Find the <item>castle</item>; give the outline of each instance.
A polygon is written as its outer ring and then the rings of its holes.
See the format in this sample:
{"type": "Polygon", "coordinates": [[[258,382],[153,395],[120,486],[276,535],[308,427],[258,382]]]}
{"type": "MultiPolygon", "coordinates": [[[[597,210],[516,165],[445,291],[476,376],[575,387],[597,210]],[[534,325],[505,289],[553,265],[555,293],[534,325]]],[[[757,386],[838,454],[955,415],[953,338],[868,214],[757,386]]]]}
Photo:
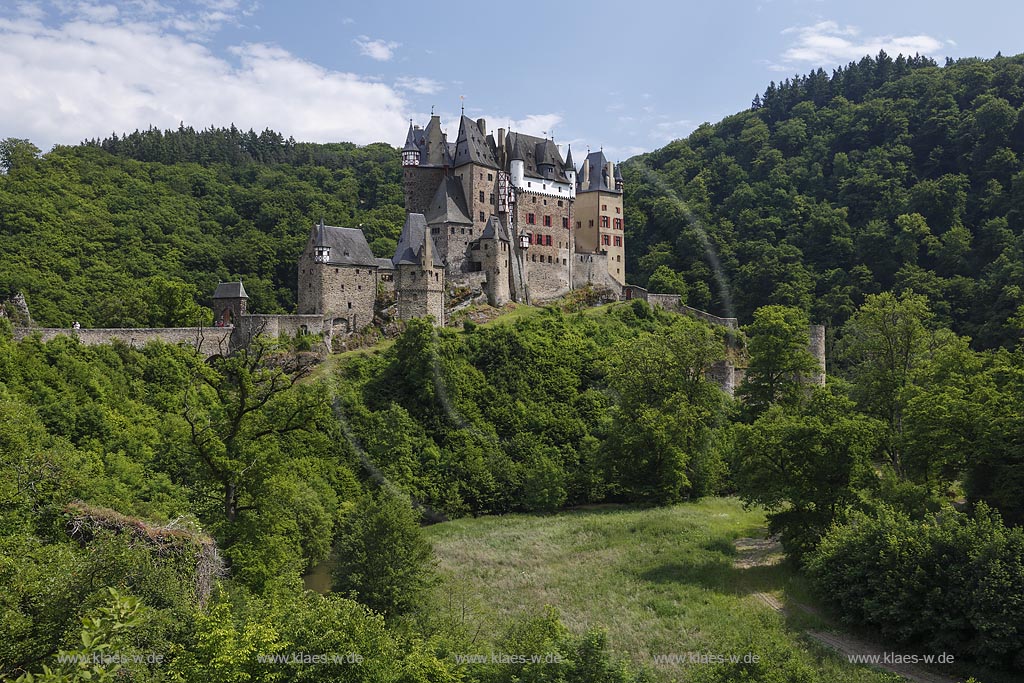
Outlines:
{"type": "MultiPolygon", "coordinates": [[[[243,282],[220,283],[212,298],[214,328],[73,330],[82,343],[103,343],[116,338],[133,346],[154,339],[191,344],[206,356],[225,355],[248,344],[256,335],[311,334],[328,341],[364,330],[394,300],[393,316],[399,319],[431,317],[436,325],[446,325],[447,311],[457,292],[466,301],[484,300],[496,307],[512,302],[535,304],[560,298],[572,290],[588,286],[601,291],[604,300],[635,299],[736,329],[736,318],[719,318],[684,305],[677,295],[656,294],[626,283],[622,174],[602,151],[590,152],[577,170],[569,148],[564,159],[553,140],[500,129],[490,135],[484,120],[461,117],[456,142],[449,143],[438,116],[432,115],[425,128],[411,123],[401,155],[406,218],[392,258],[375,257],[361,229],[325,225],[323,220],[313,226],[298,262],[297,312],[289,315],[251,314],[243,282]]],[[[725,361],[708,372],[729,394],[742,379],[742,370],[725,361]]],[[[808,345],[822,367],[814,382],[825,383],[824,327],[811,326],[808,345]]],[[[16,329],[16,338],[38,333],[46,340],[67,330],[33,328],[30,324],[16,329]]]]}
{"type": "Polygon", "coordinates": [[[395,296],[397,318],[432,317],[437,325],[445,324],[446,294],[458,290],[479,294],[495,307],[512,301],[529,304],[552,300],[586,284],[601,288],[613,299],[622,298],[625,282],[622,174],[601,150],[589,154],[578,171],[569,149],[564,159],[553,140],[499,129],[496,135],[487,133],[486,122],[462,116],[456,142],[449,142],[438,115],[433,115],[425,128],[410,124],[402,154],[404,198],[407,216],[392,259],[375,258],[359,229],[314,225],[299,262],[298,314],[322,316],[324,330],[332,335],[360,331],[372,322],[377,294],[395,296]]]}

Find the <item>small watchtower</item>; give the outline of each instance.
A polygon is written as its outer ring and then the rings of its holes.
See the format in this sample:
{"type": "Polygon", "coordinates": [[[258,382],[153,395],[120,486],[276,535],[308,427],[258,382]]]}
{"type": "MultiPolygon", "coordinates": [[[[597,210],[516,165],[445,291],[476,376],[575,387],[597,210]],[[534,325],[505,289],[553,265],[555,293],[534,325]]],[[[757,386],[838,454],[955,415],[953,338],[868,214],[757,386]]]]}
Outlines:
{"type": "Polygon", "coordinates": [[[407,319],[431,316],[438,327],[445,324],[444,307],[445,267],[439,256],[424,215],[417,213],[408,213],[393,260],[396,275],[395,284],[399,319],[407,319]]]}
{"type": "Polygon", "coordinates": [[[214,324],[218,326],[232,326],[238,324],[242,316],[247,315],[247,307],[248,297],[241,280],[234,282],[223,282],[218,284],[213,295],[212,306],[214,324]]]}

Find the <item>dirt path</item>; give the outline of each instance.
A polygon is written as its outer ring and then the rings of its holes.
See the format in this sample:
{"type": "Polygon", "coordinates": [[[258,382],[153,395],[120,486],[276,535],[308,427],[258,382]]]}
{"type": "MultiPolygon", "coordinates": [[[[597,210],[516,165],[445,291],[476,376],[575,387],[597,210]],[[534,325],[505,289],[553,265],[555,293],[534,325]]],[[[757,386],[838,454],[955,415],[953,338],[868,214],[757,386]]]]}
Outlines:
{"type": "MultiPolygon", "coordinates": [[[[781,562],[784,556],[780,543],[774,539],[739,538],[733,543],[738,553],[733,563],[736,568],[747,569],[759,566],[769,566],[781,562]]],[[[807,631],[807,635],[817,642],[847,657],[859,655],[878,656],[882,651],[880,646],[841,632],[807,631]]],[[[944,676],[914,665],[879,662],[870,666],[897,674],[916,683],[960,683],[961,679],[944,676]]],[[[797,604],[788,606],[771,594],[763,591],[752,594],[759,600],[775,611],[786,614],[792,606],[806,612],[817,613],[811,608],[797,604]]]]}

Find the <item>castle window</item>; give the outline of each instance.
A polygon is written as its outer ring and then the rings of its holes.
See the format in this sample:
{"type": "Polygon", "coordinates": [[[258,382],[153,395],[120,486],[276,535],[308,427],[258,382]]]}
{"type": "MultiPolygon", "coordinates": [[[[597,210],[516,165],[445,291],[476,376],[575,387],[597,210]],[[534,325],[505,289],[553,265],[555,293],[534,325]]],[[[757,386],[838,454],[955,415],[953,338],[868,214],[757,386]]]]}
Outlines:
{"type": "Polygon", "coordinates": [[[610,245],[610,239],[609,235],[605,234],[606,235],[602,235],[602,245],[610,245]]]}
{"type": "Polygon", "coordinates": [[[617,229],[622,229],[622,219],[618,218],[614,218],[614,228],[617,229]]]}
{"type": "Polygon", "coordinates": [[[563,205],[563,200],[558,200],[557,205],[557,206],[562,207],[563,205]]]}
{"type": "Polygon", "coordinates": [[[552,256],[550,255],[547,256],[547,261],[549,264],[553,262],[552,260],[552,256]]]}
{"type": "Polygon", "coordinates": [[[569,221],[568,217],[563,217],[562,220],[562,226],[565,230],[569,228],[569,221]]]}
{"type": "Polygon", "coordinates": [[[363,286],[359,285],[357,286],[357,290],[361,291],[363,286]]]}
{"type": "Polygon", "coordinates": [[[432,227],[431,230],[431,234],[439,234],[440,232],[440,228],[438,227],[432,227]]]}
{"type": "Polygon", "coordinates": [[[543,223],[545,227],[551,227],[552,223],[550,215],[545,215],[543,218],[543,223]]]}
{"type": "Polygon", "coordinates": [[[469,228],[469,233],[472,237],[473,233],[473,228],[469,228]]]}
{"type": "Polygon", "coordinates": [[[536,254],[531,254],[531,260],[534,262],[536,262],[536,254]]]}
{"type": "MultiPolygon", "coordinates": [[[[545,245],[547,246],[551,246],[552,244],[552,236],[550,235],[546,235],[545,238],[545,245]]],[[[549,260],[550,262],[550,258],[549,256],[549,260]]]]}
{"type": "Polygon", "coordinates": [[[482,190],[478,192],[478,197],[480,202],[483,202],[484,200],[484,190],[483,192],[482,190]]]}
{"type": "Polygon", "coordinates": [[[484,178],[482,171],[479,175],[481,180],[483,179],[483,176],[484,178]]]}
{"type": "Polygon", "coordinates": [[[601,206],[601,210],[603,211],[607,211],[607,206],[606,204],[602,204],[601,206]]]}
{"type": "Polygon", "coordinates": [[[562,264],[563,266],[567,265],[567,259],[563,258],[562,260],[562,264]]]}
{"type": "Polygon", "coordinates": [[[489,203],[492,205],[496,204],[495,203],[495,197],[494,193],[490,193],[489,198],[489,203]]]}
{"type": "Polygon", "coordinates": [[[531,197],[532,203],[536,203],[537,201],[537,200],[536,196],[531,197]]]}
{"type": "Polygon", "coordinates": [[[589,227],[593,227],[594,225],[594,221],[595,220],[591,219],[589,221],[589,227]]]}
{"type": "Polygon", "coordinates": [[[616,261],[621,262],[621,255],[617,255],[616,261]]]}
{"type": "Polygon", "coordinates": [[[616,212],[617,214],[621,213],[621,207],[617,206],[616,208],[616,212]]]}
{"type": "Polygon", "coordinates": [[[357,268],[355,272],[356,272],[356,275],[359,275],[360,274],[360,270],[357,268]]]}
{"type": "Polygon", "coordinates": [[[528,181],[527,185],[529,186],[527,187],[532,187],[532,182],[528,181]]]}
{"type": "Polygon", "coordinates": [[[451,228],[451,234],[455,234],[456,230],[456,229],[453,225],[451,228]]]}
{"type": "Polygon", "coordinates": [[[543,201],[544,206],[545,205],[547,205],[547,201],[545,198],[543,201]]]}
{"type": "Polygon", "coordinates": [[[600,226],[603,228],[607,228],[609,225],[609,220],[607,216],[601,216],[600,219],[600,226]]]}
{"type": "Polygon", "coordinates": [[[527,216],[527,223],[532,225],[535,224],[535,214],[533,213],[528,213],[527,216]]]}
{"type": "Polygon", "coordinates": [[[481,221],[485,221],[486,219],[485,214],[482,210],[480,213],[479,211],[479,220],[481,221]]]}
{"type": "Polygon", "coordinates": [[[581,221],[577,221],[576,223],[576,227],[579,228],[583,227],[582,226],[582,222],[581,221]]]}
{"type": "Polygon", "coordinates": [[[622,246],[622,237],[617,235],[614,238],[614,245],[617,246],[622,246]]]}
{"type": "Polygon", "coordinates": [[[347,303],[348,309],[351,309],[352,307],[352,302],[350,301],[347,303]]]}
{"type": "Polygon", "coordinates": [[[464,235],[466,231],[465,228],[461,228],[460,231],[460,233],[464,235]]]}
{"type": "Polygon", "coordinates": [[[492,173],[488,173],[487,176],[487,180],[489,181],[493,180],[493,175],[492,173]]]}
{"type": "Polygon", "coordinates": [[[336,274],[340,272],[340,269],[339,268],[335,268],[335,272],[336,274]]]}

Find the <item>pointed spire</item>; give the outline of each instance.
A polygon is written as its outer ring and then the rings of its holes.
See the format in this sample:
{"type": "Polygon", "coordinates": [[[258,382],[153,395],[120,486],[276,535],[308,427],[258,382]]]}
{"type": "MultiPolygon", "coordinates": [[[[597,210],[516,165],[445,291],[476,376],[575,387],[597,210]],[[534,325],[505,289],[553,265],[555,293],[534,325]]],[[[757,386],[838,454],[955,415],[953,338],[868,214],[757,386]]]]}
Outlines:
{"type": "Polygon", "coordinates": [[[621,171],[621,162],[617,162],[615,166],[614,173],[614,180],[622,180],[623,178],[621,171]]]}
{"type": "Polygon", "coordinates": [[[317,228],[317,233],[316,246],[321,246],[325,245],[325,224],[324,219],[322,216],[317,228]]]}
{"type": "Polygon", "coordinates": [[[525,161],[525,158],[522,151],[520,144],[520,139],[518,134],[515,134],[515,140],[513,146],[511,160],[514,161],[516,160],[525,161]]]}
{"type": "Polygon", "coordinates": [[[415,143],[415,136],[412,118],[410,119],[408,132],[404,147],[402,151],[405,152],[417,152],[418,148],[415,143]]]}
{"type": "Polygon", "coordinates": [[[564,170],[570,170],[575,171],[575,167],[572,159],[571,150],[571,143],[567,149],[567,154],[565,160],[564,166],[564,170]]]}

